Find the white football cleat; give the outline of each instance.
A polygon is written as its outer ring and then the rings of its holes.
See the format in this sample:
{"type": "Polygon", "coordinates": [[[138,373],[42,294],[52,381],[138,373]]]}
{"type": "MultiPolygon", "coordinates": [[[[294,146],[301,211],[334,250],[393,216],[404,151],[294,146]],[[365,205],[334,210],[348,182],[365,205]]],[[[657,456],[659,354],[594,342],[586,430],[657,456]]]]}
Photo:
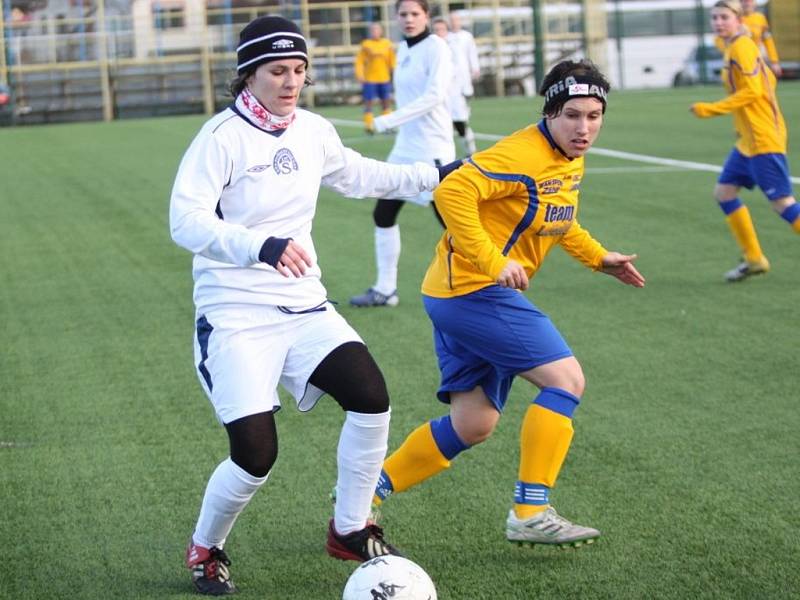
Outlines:
{"type": "Polygon", "coordinates": [[[569,546],[576,547],[586,544],[591,544],[601,535],[599,530],[574,524],[559,515],[551,506],[543,511],[526,520],[520,520],[512,508],[509,513],[506,525],[506,536],[509,541],[521,544],[527,543],[553,545],[565,547],[569,546]]]}

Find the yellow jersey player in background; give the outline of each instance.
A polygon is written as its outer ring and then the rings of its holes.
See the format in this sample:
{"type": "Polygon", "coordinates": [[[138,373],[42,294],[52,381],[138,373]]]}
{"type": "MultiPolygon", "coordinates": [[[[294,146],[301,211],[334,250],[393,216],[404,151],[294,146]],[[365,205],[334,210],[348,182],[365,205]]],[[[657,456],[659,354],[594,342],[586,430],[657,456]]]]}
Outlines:
{"type": "Polygon", "coordinates": [[[776,80],[771,70],[766,67],[757,47],[742,26],[742,6],[738,0],[719,0],[711,10],[711,21],[715,32],[725,43],[722,81],[729,96],[717,102],[699,102],[692,105],[690,110],[697,116],[703,118],[732,113],[738,139],[734,148],[727,158],[717,182],[714,193],[743,255],[742,263],[724,275],[727,281],[734,282],[769,271],[769,263],[762,250],[748,209],[738,197],[741,186],[750,189],[757,185],[767,197],[773,209],[790,224],[795,232],[800,233],[800,208],[793,195],[786,154],[787,134],[785,123],[775,94],[776,80]]]}
{"type": "Polygon", "coordinates": [[[355,74],[357,79],[362,85],[362,94],[364,106],[364,112],[363,116],[366,132],[374,133],[373,123],[374,119],[372,108],[375,99],[380,99],[383,115],[391,111],[392,74],[396,64],[396,55],[391,41],[383,36],[383,27],[378,23],[372,23],[369,27],[370,37],[362,41],[360,50],[355,59],[355,74]]]}
{"type": "Polygon", "coordinates": [[[764,14],[755,10],[755,0],[741,0],[742,10],[742,23],[747,29],[751,37],[759,49],[764,48],[769,61],[769,65],[776,77],[781,77],[782,72],[776,47],[769,26],[768,20],[764,14]]]}
{"type": "Polygon", "coordinates": [[[572,418],[584,390],[584,377],[580,364],[551,320],[522,294],[551,249],[559,246],[590,269],[607,273],[634,287],[644,287],[645,280],[632,263],[637,256],[608,251],[578,223],[578,198],[584,174],[584,156],[597,137],[603,122],[609,83],[590,61],[564,61],[555,66],[543,80],[544,118],[472,156],[437,188],[433,198],[446,226],[422,285],[424,306],[432,322],[441,378],[438,399],[449,405],[449,413],[415,429],[384,463],[374,502],[381,503],[392,493],[401,492],[448,468],[456,455],[489,438],[498,423],[514,378],[518,375],[538,388],[524,418],[520,435],[521,456],[513,504],[505,524],[508,541],[573,546],[589,543],[601,534],[597,529],[576,525],[560,516],[550,505],[549,496],[570,446],[573,433],[572,418]]]}

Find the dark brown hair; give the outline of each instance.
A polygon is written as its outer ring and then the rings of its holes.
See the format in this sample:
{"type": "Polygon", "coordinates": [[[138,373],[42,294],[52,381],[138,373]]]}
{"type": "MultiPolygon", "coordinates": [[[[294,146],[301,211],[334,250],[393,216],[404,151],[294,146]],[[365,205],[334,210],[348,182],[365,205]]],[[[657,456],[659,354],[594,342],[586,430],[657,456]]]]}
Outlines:
{"type": "Polygon", "coordinates": [[[544,78],[539,90],[540,95],[545,96],[546,100],[542,113],[546,117],[556,118],[562,111],[564,104],[571,98],[566,93],[550,94],[552,88],[557,86],[560,90],[565,79],[569,77],[575,78],[582,82],[588,83],[598,86],[602,92],[603,113],[605,112],[606,104],[605,98],[611,86],[604,75],[594,63],[586,58],[578,61],[566,60],[555,65],[544,78]]]}
{"type": "MultiPolygon", "coordinates": [[[[243,90],[247,85],[247,80],[252,76],[253,76],[257,68],[257,67],[245,71],[236,75],[229,83],[228,90],[235,99],[243,90]]],[[[314,82],[308,74],[307,71],[304,83],[304,87],[310,86],[314,84],[314,82]]]]}
{"type": "Polygon", "coordinates": [[[398,10],[401,3],[405,1],[412,1],[418,4],[426,14],[430,14],[430,6],[428,0],[397,0],[395,4],[395,9],[397,13],[398,10]]]}

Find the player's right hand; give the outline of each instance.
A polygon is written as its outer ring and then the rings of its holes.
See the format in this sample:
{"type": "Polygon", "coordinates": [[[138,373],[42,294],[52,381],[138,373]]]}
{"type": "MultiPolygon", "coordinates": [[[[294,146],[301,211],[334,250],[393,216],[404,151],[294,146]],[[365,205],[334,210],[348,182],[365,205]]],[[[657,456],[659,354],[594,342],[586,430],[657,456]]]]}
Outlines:
{"type": "Polygon", "coordinates": [[[509,260],[499,275],[496,280],[500,286],[505,287],[522,290],[523,291],[528,289],[529,282],[528,277],[524,269],[520,264],[510,258],[509,260]]]}

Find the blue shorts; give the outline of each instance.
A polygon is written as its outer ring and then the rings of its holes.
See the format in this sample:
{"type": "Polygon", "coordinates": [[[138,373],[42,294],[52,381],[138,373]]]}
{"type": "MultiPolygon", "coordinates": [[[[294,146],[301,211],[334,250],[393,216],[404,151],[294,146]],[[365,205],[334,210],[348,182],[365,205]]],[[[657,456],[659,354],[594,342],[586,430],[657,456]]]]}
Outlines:
{"type": "Polygon", "coordinates": [[[793,195],[791,182],[786,155],[777,153],[758,154],[751,157],[746,157],[734,147],[726,160],[717,183],[733,185],[750,189],[757,185],[770,201],[793,195]]]}
{"type": "Polygon", "coordinates": [[[503,410],[514,376],[535,367],[574,355],[549,318],[536,307],[522,294],[515,290],[494,285],[466,295],[452,298],[436,298],[423,295],[424,306],[433,324],[434,343],[441,374],[441,383],[437,395],[440,401],[450,403],[450,392],[469,391],[480,385],[499,412],[503,410]]]}
{"type": "Polygon", "coordinates": [[[390,82],[384,83],[362,83],[362,95],[364,101],[369,101],[377,99],[385,100],[391,98],[392,87],[390,82]]]}

